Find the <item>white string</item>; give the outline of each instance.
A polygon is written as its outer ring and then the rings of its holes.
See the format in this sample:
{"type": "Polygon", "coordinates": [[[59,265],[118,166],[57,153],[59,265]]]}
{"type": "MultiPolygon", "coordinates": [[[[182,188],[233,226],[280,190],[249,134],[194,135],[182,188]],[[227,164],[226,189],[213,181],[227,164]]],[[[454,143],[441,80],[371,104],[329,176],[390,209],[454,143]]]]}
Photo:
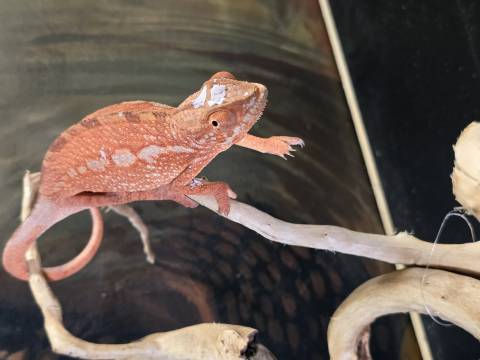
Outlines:
{"type": "Polygon", "coordinates": [[[432,313],[429,307],[427,306],[424,291],[424,286],[426,279],[428,270],[430,266],[430,263],[434,253],[435,247],[439,240],[448,219],[453,216],[457,216],[461,218],[465,221],[469,228],[472,240],[472,242],[476,242],[476,236],[475,231],[472,224],[469,219],[465,214],[465,208],[459,207],[455,208],[446,214],[441,224],[434,241],[432,246],[426,266],[422,277],[421,284],[421,295],[423,302],[424,307],[427,313],[433,321],[439,325],[444,326],[452,326],[451,323],[444,322],[440,320],[434,315],[432,313]]]}

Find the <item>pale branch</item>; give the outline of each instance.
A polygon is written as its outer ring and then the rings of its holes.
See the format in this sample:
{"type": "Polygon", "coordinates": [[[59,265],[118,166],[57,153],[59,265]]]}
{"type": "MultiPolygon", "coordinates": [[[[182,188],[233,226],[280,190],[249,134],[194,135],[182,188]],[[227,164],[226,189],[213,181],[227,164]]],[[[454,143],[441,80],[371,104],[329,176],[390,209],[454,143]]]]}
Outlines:
{"type": "MultiPolygon", "coordinates": [[[[304,225],[288,223],[277,219],[251,206],[231,200],[231,210],[227,218],[245,226],[273,241],[285,244],[333,251],[370,258],[394,264],[417,265],[448,269],[476,275],[480,275],[480,244],[468,242],[461,244],[436,244],[434,252],[430,242],[421,240],[405,232],[401,232],[395,235],[381,235],[358,232],[339,227],[327,225],[304,225]]],[[[480,163],[478,159],[480,155],[480,123],[474,121],[461,134],[455,146],[455,167],[452,175],[453,191],[457,199],[468,212],[480,218],[480,163]]],[[[206,197],[191,196],[198,203],[214,211],[218,208],[215,199],[206,197]]]]}
{"type": "Polygon", "coordinates": [[[147,262],[154,264],[155,260],[155,254],[151,247],[149,236],[149,231],[147,226],[137,212],[130,206],[125,204],[126,205],[109,206],[111,207],[107,207],[120,215],[127,218],[131,224],[138,232],[142,241],[143,246],[143,250],[145,254],[147,262]]]}
{"type": "Polygon", "coordinates": [[[454,147],[455,159],[455,165],[451,176],[453,192],[457,201],[470,213],[480,220],[480,165],[478,159],[480,155],[480,122],[472,122],[463,130],[454,147]]]}
{"type": "Polygon", "coordinates": [[[372,322],[380,316],[397,313],[416,312],[435,316],[459,326],[480,340],[480,282],[475,278],[446,271],[417,268],[410,268],[376,277],[363,284],[351,293],[335,312],[330,321],[328,331],[328,343],[331,360],[345,360],[366,359],[370,357],[358,355],[358,351],[364,347],[361,343],[362,339],[372,322]]]}
{"type": "MultiPolygon", "coordinates": [[[[275,218],[249,205],[231,199],[231,210],[226,218],[242,225],[273,241],[284,244],[338,252],[374,259],[394,264],[417,265],[435,267],[456,270],[467,273],[480,274],[480,244],[476,243],[454,244],[437,244],[432,255],[432,243],[421,240],[405,232],[394,235],[384,235],[359,232],[336,226],[326,225],[309,225],[289,223],[275,218]]],[[[189,196],[203,206],[215,211],[218,209],[214,197],[200,196],[189,196]]]]}

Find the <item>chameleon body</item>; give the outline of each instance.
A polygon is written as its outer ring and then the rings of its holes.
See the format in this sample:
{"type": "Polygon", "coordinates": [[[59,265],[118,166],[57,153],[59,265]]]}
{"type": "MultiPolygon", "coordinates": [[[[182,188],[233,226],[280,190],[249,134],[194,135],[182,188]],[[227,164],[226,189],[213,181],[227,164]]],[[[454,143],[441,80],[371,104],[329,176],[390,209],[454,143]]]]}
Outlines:
{"type": "Polygon", "coordinates": [[[261,116],[267,102],[267,90],[264,85],[238,80],[229,72],[221,72],[212,76],[200,89],[176,107],[145,101],[131,101],[105,107],[87,116],[64,132],[52,143],[43,160],[39,195],[31,214],[17,229],[7,243],[3,253],[3,263],[5,270],[18,279],[28,280],[28,270],[24,257],[27,250],[38,237],[55,223],[73,214],[86,209],[90,210],[94,223],[90,241],[84,250],[67,264],[45,269],[48,280],[59,280],[74,274],[89,262],[98,249],[103,233],[103,223],[98,207],[124,204],[140,200],[173,200],[187,207],[193,207],[197,205],[188,195],[212,195],[217,199],[220,214],[227,214],[229,210],[229,198],[235,198],[235,193],[224,182],[209,182],[195,177],[216,155],[235,144],[262,152],[282,156],[289,155],[293,145],[304,145],[300,138],[279,136],[263,139],[247,134],[251,128],[261,116]]]}

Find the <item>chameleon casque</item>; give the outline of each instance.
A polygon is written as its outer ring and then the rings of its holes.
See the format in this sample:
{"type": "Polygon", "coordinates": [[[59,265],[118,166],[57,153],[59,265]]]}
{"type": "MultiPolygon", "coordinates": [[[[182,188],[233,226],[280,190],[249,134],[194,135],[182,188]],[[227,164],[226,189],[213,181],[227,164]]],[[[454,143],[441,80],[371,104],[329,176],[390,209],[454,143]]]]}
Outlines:
{"type": "Polygon", "coordinates": [[[28,280],[28,271],[24,256],[28,248],[49,228],[66,217],[86,209],[90,210],[93,221],[92,233],[88,244],[80,254],[68,263],[59,266],[43,269],[49,280],[61,280],[77,272],[92,259],[99,247],[103,234],[103,221],[98,208],[143,200],[172,200],[186,207],[198,206],[188,195],[211,195],[216,198],[219,212],[227,215],[229,211],[229,198],[236,198],[235,194],[225,182],[210,182],[195,177],[217,155],[234,145],[284,157],[293,151],[292,145],[305,145],[300,138],[281,136],[266,138],[256,137],[247,133],[261,116],[267,101],[267,89],[264,85],[238,80],[229,72],[218,72],[204,83],[201,89],[186,99],[177,108],[153,102],[143,101],[124,102],[103,108],[87,116],[66,130],[50,145],[42,164],[39,194],[31,214],[17,229],[6,244],[3,254],[3,267],[13,276],[22,280],[28,280]]]}

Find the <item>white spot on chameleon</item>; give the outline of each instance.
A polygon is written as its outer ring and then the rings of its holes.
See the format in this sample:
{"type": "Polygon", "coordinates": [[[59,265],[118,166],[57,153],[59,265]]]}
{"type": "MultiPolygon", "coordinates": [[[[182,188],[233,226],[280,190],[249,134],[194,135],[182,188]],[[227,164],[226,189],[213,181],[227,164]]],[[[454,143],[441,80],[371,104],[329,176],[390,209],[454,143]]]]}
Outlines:
{"type": "Polygon", "coordinates": [[[252,122],[255,118],[254,116],[249,113],[248,113],[244,115],[243,121],[244,123],[248,123],[252,122]]]}
{"type": "Polygon", "coordinates": [[[201,90],[199,96],[198,94],[197,98],[192,101],[192,105],[194,108],[198,108],[204,106],[207,94],[207,90],[206,86],[203,86],[201,90]]]}
{"type": "Polygon", "coordinates": [[[139,158],[149,163],[150,163],[154,162],[156,157],[161,153],[162,149],[162,148],[156,145],[150,145],[140,150],[138,154],[137,153],[138,158],[139,158]]]}
{"type": "Polygon", "coordinates": [[[77,174],[76,170],[74,168],[70,168],[67,172],[67,174],[71,177],[75,177],[77,174]]]}
{"type": "Polygon", "coordinates": [[[210,91],[210,99],[208,102],[208,106],[218,105],[222,104],[225,98],[226,92],[226,87],[223,85],[215,85],[217,84],[213,85],[210,91]]]}
{"type": "Polygon", "coordinates": [[[94,171],[101,171],[105,170],[105,166],[106,162],[102,160],[89,160],[85,162],[88,168],[94,171]]]}
{"type": "Polygon", "coordinates": [[[232,135],[225,140],[225,144],[230,145],[232,144],[234,139],[241,133],[242,129],[242,127],[236,127],[233,132],[232,135]]]}
{"type": "Polygon", "coordinates": [[[79,166],[77,169],[80,174],[82,174],[86,172],[87,170],[87,168],[83,166],[79,166]]]}
{"type": "Polygon", "coordinates": [[[257,100],[255,96],[251,98],[250,98],[248,102],[244,105],[247,110],[248,110],[254,107],[256,103],[257,100]]]}
{"type": "Polygon", "coordinates": [[[170,153],[190,153],[194,151],[193,149],[187,147],[181,146],[175,145],[177,146],[170,146],[162,147],[155,145],[149,145],[138,152],[137,157],[149,163],[153,163],[157,157],[161,154],[170,153]]]}
{"type": "Polygon", "coordinates": [[[120,150],[116,150],[112,156],[112,159],[114,163],[118,166],[125,167],[127,167],[133,164],[137,159],[135,155],[131,153],[128,149],[118,149],[120,150]]]}

